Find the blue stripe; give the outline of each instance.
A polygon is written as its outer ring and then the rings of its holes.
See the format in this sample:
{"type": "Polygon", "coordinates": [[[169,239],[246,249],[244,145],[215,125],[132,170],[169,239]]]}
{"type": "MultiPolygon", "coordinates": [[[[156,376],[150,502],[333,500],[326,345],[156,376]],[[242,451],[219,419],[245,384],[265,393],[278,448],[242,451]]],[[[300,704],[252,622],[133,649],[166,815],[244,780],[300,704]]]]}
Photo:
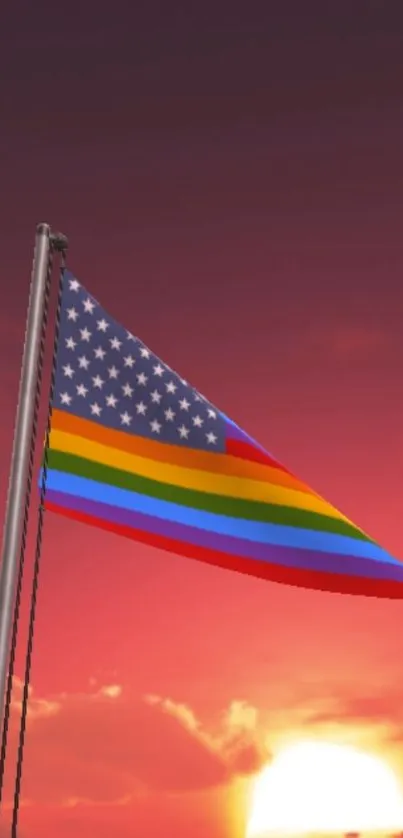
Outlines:
{"type": "Polygon", "coordinates": [[[47,484],[49,489],[107,504],[124,509],[132,510],[164,520],[176,522],[208,531],[245,539],[254,542],[287,547],[294,547],[320,551],[326,553],[363,557],[383,562],[400,564],[376,544],[344,536],[290,527],[244,520],[192,509],[93,481],[88,479],[52,470],[48,472],[47,484]]]}
{"type": "Polygon", "coordinates": [[[136,539],[136,531],[159,536],[185,544],[200,547],[207,550],[251,560],[251,565],[256,562],[300,569],[308,573],[315,572],[364,578],[387,580],[403,584],[403,562],[398,568],[393,564],[389,564],[359,557],[343,556],[297,548],[282,547],[254,542],[210,532],[154,517],[130,510],[123,509],[61,493],[48,491],[46,502],[76,513],[78,518],[82,513],[93,517],[91,524],[109,522],[118,527],[122,526],[132,531],[136,539]]]}

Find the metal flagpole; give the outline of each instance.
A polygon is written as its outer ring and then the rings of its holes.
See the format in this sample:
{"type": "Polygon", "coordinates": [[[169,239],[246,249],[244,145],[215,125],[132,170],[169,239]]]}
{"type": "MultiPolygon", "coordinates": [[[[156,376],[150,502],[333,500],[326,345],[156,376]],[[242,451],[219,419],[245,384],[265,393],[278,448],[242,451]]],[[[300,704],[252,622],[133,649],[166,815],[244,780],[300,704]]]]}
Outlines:
{"type": "Polygon", "coordinates": [[[10,636],[13,615],[15,592],[20,556],[20,545],[24,510],[31,439],[33,423],[38,362],[43,318],[47,272],[51,247],[51,232],[48,224],[40,224],[37,228],[31,287],[26,328],[12,456],[6,511],[3,533],[2,558],[0,573],[0,713],[3,707],[8,666],[10,636]]]}

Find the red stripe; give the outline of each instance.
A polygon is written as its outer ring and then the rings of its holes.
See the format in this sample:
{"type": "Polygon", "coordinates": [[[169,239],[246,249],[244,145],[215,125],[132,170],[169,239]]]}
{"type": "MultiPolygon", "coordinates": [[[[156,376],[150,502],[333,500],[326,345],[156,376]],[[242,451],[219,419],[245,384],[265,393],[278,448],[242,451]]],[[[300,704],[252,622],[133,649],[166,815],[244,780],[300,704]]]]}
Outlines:
{"type": "Polygon", "coordinates": [[[259,448],[247,442],[235,439],[227,438],[226,443],[226,453],[237,458],[243,459],[277,468],[289,474],[292,474],[276,460],[259,448]]]}
{"type": "Polygon", "coordinates": [[[292,568],[241,558],[218,551],[209,550],[204,548],[143,531],[120,525],[46,501],[46,509],[75,520],[169,552],[246,575],[288,585],[337,593],[350,594],[392,599],[403,599],[403,584],[389,581],[365,578],[292,568]]]}

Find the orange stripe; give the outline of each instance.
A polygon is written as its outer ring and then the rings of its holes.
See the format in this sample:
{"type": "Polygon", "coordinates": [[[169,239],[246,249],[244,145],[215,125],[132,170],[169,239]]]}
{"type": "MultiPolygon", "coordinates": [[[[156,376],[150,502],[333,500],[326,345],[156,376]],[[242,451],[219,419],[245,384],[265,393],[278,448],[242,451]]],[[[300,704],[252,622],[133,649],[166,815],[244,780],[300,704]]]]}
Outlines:
{"type": "Polygon", "coordinates": [[[250,462],[244,463],[238,458],[225,454],[215,454],[163,443],[103,427],[94,422],[54,409],[52,417],[52,429],[64,432],[87,439],[100,444],[149,459],[185,467],[219,474],[242,477],[267,482],[313,495],[312,490],[290,474],[279,469],[250,462]]]}

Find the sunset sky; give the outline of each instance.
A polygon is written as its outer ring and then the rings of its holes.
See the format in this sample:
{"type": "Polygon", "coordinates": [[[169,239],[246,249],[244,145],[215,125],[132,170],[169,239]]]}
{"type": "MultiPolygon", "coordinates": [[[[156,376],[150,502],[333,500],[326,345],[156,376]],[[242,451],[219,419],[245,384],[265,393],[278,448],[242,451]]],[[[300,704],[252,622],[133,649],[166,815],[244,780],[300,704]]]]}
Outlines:
{"type": "MultiPolygon", "coordinates": [[[[349,2],[172,3],[55,4],[40,0],[7,5],[0,24],[0,264],[1,508],[6,495],[35,225],[44,220],[70,237],[69,266],[107,310],[295,472],[398,557],[402,558],[403,370],[403,166],[403,6],[378,0],[349,2]]],[[[160,838],[244,838],[249,785],[257,771],[283,745],[306,737],[357,745],[382,756],[403,780],[403,604],[296,590],[254,580],[156,551],[48,514],[46,518],[21,816],[21,838],[160,838]]]]}

